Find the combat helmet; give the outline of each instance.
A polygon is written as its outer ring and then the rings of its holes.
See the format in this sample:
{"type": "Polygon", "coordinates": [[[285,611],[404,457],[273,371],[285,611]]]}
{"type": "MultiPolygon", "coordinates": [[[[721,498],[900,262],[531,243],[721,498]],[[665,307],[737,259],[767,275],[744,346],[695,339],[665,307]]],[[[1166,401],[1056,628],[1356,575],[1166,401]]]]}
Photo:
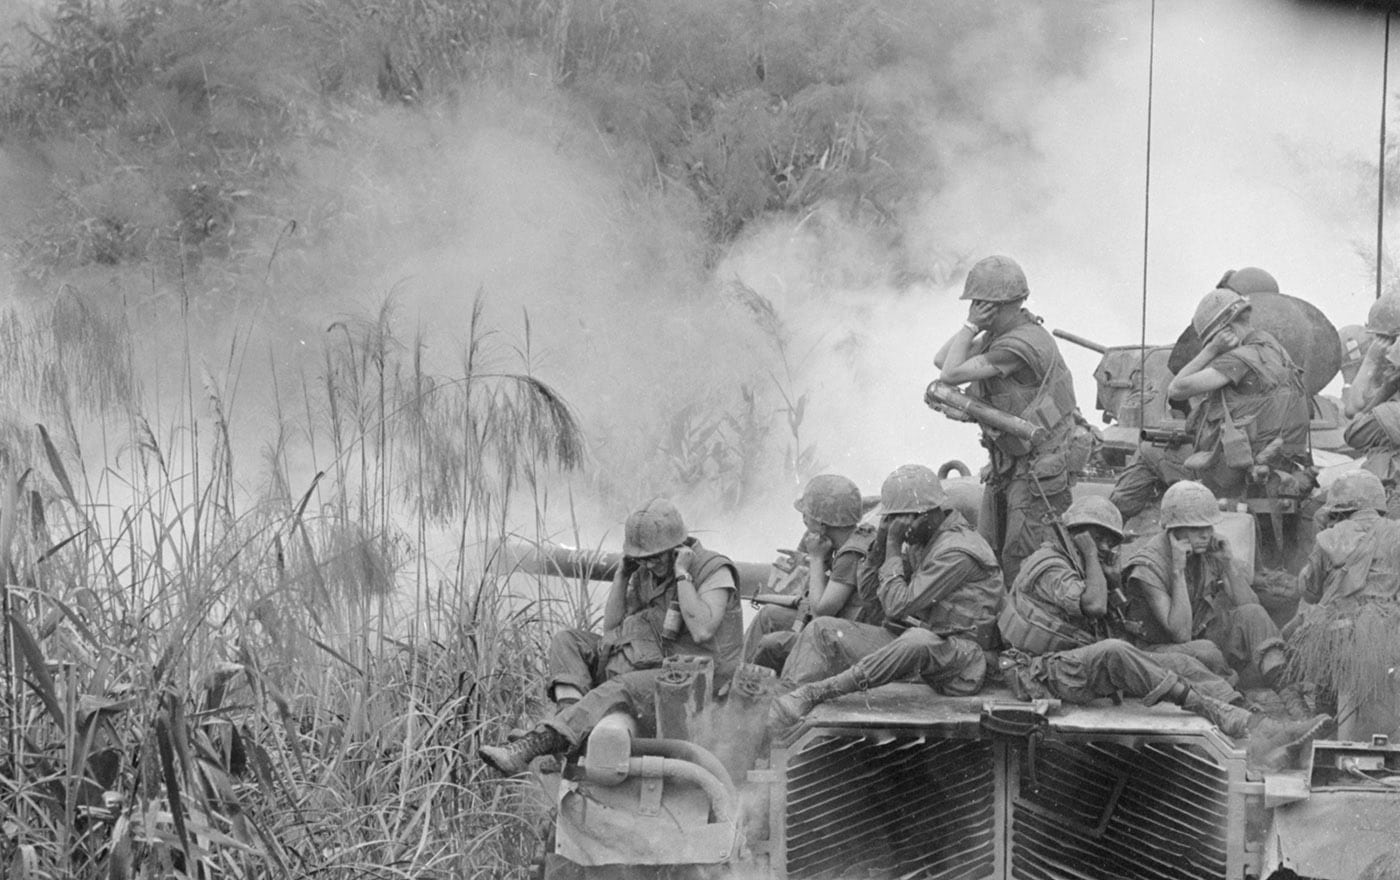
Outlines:
{"type": "Polygon", "coordinates": [[[859,523],[862,511],[862,496],[856,484],[844,476],[826,474],[813,477],[806,485],[802,497],[794,502],[795,509],[823,525],[834,527],[854,526],[859,523]]]}
{"type": "Polygon", "coordinates": [[[657,498],[650,501],[628,516],[624,530],[624,555],[631,557],[649,557],[666,551],[681,545],[686,540],[688,533],[680,513],[676,507],[666,499],[657,498]]]}
{"type": "Polygon", "coordinates": [[[973,266],[967,276],[961,300],[967,300],[1003,303],[1016,301],[1026,298],[1029,293],[1028,285],[1024,272],[1016,261],[1006,256],[994,255],[982,259],[973,266]]]}
{"type": "Polygon", "coordinates": [[[1249,301],[1235,291],[1224,288],[1218,288],[1206,294],[1199,303],[1192,318],[1192,326],[1203,343],[1207,341],[1218,332],[1250,308],[1249,301]]]}
{"type": "Polygon", "coordinates": [[[1224,288],[1246,296],[1255,293],[1279,293],[1280,289],[1276,280],[1270,273],[1262,269],[1253,266],[1227,271],[1218,283],[1216,288],[1224,288]]]}
{"type": "Polygon", "coordinates": [[[899,467],[886,478],[881,489],[881,511],[883,515],[910,513],[923,513],[933,509],[946,507],[947,497],[935,472],[926,466],[915,464],[907,464],[899,467]]]}
{"type": "Polygon", "coordinates": [[[1385,488],[1380,478],[1370,470],[1361,469],[1342,474],[1329,488],[1323,511],[1328,514],[1355,512],[1361,510],[1373,510],[1384,512],[1388,504],[1385,488]]]}
{"type": "Polygon", "coordinates": [[[1122,516],[1118,508],[1103,495],[1089,495],[1073,501],[1061,517],[1063,523],[1066,528],[1073,528],[1083,526],[1096,526],[1110,532],[1121,541],[1124,536],[1124,526],[1122,516]]]}
{"type": "Polygon", "coordinates": [[[1400,334],[1400,294],[1394,293],[1387,293],[1376,299],[1369,310],[1365,329],[1376,335],[1393,337],[1400,334]]]}
{"type": "Polygon", "coordinates": [[[1216,497],[1205,485],[1194,481],[1180,481],[1170,486],[1163,495],[1160,507],[1160,524],[1163,529],[1212,526],[1216,525],[1222,518],[1216,497]]]}

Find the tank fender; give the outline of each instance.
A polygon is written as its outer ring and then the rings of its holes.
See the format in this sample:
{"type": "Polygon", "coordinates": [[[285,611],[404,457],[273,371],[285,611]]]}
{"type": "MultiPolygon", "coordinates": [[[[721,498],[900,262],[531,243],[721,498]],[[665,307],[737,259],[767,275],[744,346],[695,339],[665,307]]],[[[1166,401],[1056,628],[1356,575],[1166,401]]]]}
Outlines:
{"type": "Polygon", "coordinates": [[[1278,871],[1291,871],[1294,875],[1322,880],[1352,880],[1377,857],[1394,851],[1396,831],[1400,826],[1400,789],[1348,789],[1315,791],[1306,799],[1276,807],[1273,811],[1273,821],[1264,843],[1261,877],[1268,878],[1278,871]]]}

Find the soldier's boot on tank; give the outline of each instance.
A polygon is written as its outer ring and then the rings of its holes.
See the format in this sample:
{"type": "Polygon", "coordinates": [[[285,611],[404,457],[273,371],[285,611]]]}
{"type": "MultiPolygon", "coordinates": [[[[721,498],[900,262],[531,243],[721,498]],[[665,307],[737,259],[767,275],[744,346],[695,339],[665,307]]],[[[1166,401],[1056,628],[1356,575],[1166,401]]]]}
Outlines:
{"type": "Polygon", "coordinates": [[[1227,703],[1200,693],[1194,689],[1188,688],[1180,702],[1183,709],[1199,715],[1214,723],[1223,733],[1233,738],[1248,735],[1251,725],[1259,716],[1245,708],[1227,703]]]}
{"type": "Polygon", "coordinates": [[[1291,718],[1301,719],[1311,717],[1317,713],[1317,698],[1315,686],[1305,682],[1294,682],[1280,688],[1278,692],[1282,703],[1291,718]]]}
{"type": "Polygon", "coordinates": [[[517,739],[503,744],[482,747],[477,753],[480,759],[504,775],[514,775],[528,771],[530,762],[537,757],[560,754],[568,750],[570,744],[565,737],[553,729],[545,726],[538,726],[517,739]]]}
{"type": "Polygon", "coordinates": [[[771,732],[780,735],[794,728],[812,708],[823,702],[862,689],[862,684],[857,678],[854,670],[847,670],[832,677],[800,686],[789,693],[774,699],[769,714],[768,725],[771,732]]]}
{"type": "Polygon", "coordinates": [[[1304,720],[1281,720],[1259,715],[1252,725],[1246,745],[1246,763],[1248,768],[1260,771],[1281,769],[1288,762],[1291,750],[1302,745],[1314,737],[1325,727],[1334,721],[1329,715],[1320,714],[1304,720]]]}

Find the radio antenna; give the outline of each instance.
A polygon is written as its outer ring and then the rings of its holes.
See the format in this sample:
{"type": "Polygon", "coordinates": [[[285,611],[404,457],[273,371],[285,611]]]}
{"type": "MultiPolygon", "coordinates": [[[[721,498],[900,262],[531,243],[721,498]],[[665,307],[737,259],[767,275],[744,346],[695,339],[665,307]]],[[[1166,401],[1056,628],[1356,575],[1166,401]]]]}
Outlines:
{"type": "Polygon", "coordinates": [[[1145,158],[1143,253],[1140,331],[1140,348],[1138,380],[1139,429],[1145,424],[1147,403],[1145,391],[1147,306],[1148,298],[1148,256],[1150,221],[1150,192],[1153,91],[1155,56],[1155,22],[1156,0],[1151,0],[1150,7],[1148,80],[1147,85],[1146,149],[1145,158]]]}
{"type": "Polygon", "coordinates": [[[1385,18],[1380,125],[1378,172],[1377,236],[1376,245],[1376,298],[1382,296],[1385,190],[1387,107],[1388,103],[1388,71],[1391,13],[1388,8],[1384,14],[1385,18]]]}

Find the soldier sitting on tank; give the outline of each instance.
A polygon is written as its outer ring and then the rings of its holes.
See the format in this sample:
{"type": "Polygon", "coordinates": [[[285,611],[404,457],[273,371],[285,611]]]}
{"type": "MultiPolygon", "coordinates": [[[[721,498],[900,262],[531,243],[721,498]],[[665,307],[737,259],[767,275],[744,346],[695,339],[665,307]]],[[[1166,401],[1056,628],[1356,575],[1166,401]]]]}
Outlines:
{"type": "MultiPolygon", "coordinates": [[[[1027,657],[1083,649],[1075,655],[1083,666],[1090,667],[1108,655],[1122,652],[1141,630],[1122,616],[1128,601],[1121,587],[1117,561],[1118,548],[1124,537],[1122,516],[1106,497],[1090,495],[1076,500],[1062,517],[1063,529],[1026,560],[997,622],[1004,643],[1027,657]]],[[[1188,653],[1165,652],[1153,655],[1149,661],[1172,672],[1203,695],[1227,703],[1242,703],[1245,699],[1232,685],[1188,653]]],[[[1140,665],[1142,652],[1132,649],[1130,661],[1140,665]]]]}
{"type": "Polygon", "coordinates": [[[1226,540],[1214,531],[1222,516],[1216,497],[1201,483],[1183,480],[1170,487],[1162,498],[1160,517],[1161,531],[1132,546],[1123,565],[1129,601],[1127,618],[1141,626],[1140,646],[1148,651],[1188,653],[1215,672],[1232,681],[1237,673],[1249,672],[1270,688],[1277,689],[1287,661],[1279,631],[1249,585],[1253,574],[1235,559],[1226,540]]]}
{"type": "Polygon", "coordinates": [[[861,524],[862,496],[855,483],[843,476],[819,475],[810,480],[794,506],[802,515],[806,531],[801,548],[807,560],[805,594],[795,608],[772,604],[763,606],[745,634],[745,660],[780,672],[800,629],[813,617],[829,617],[856,620],[861,610],[862,596],[857,588],[860,566],[868,554],[877,532],[873,526],[861,524]]]}
{"type": "Polygon", "coordinates": [[[506,775],[525,771],[532,758],[562,753],[578,745],[591,728],[609,712],[626,707],[645,727],[654,726],[654,689],[665,656],[694,655],[714,658],[714,691],[722,693],[741,660],[743,628],[736,569],[728,558],[704,548],[688,533],[678,510],[669,501],[655,498],[629,516],[625,524],[623,556],[605,604],[603,635],[570,629],[557,635],[550,646],[548,694],[556,703],[556,712],[532,730],[510,742],[481,748],[481,759],[506,775]]]}
{"type": "Polygon", "coordinates": [[[1395,489],[1400,482],[1400,345],[1395,344],[1400,331],[1400,294],[1391,293],[1378,298],[1371,307],[1366,326],[1370,338],[1353,381],[1342,389],[1345,414],[1351,418],[1343,438],[1352,447],[1365,455],[1362,467],[1378,476],[1386,489],[1390,516],[1400,515],[1400,493],[1395,489]]]}
{"type": "Polygon", "coordinates": [[[988,668],[984,652],[993,648],[995,620],[1005,594],[1000,568],[988,543],[951,508],[936,473],[922,465],[903,465],[885,479],[881,492],[882,518],[872,550],[864,565],[878,570],[878,600],[884,615],[884,625],[861,624],[830,617],[813,619],[800,634],[783,669],[780,687],[793,689],[773,703],[769,724],[775,731],[786,731],[818,703],[858,690],[915,677],[946,695],[972,695],[981,689],[988,668]]]}
{"type": "Polygon", "coordinates": [[[1308,397],[1293,359],[1270,333],[1250,327],[1250,303],[1245,294],[1279,290],[1270,274],[1252,267],[1225,274],[1220,286],[1201,299],[1192,320],[1191,332],[1203,347],[1183,364],[1175,349],[1169,364],[1175,374],[1166,391],[1168,398],[1191,410],[1186,426],[1191,445],[1160,447],[1144,443],[1117,481],[1110,497],[1126,518],[1136,515],[1173,483],[1183,479],[1198,479],[1222,497],[1242,497],[1250,467],[1259,464],[1292,471],[1309,464],[1308,435],[1311,414],[1308,397]]]}
{"type": "Polygon", "coordinates": [[[1015,261],[1003,256],[990,256],[976,263],[968,274],[962,299],[971,301],[968,319],[934,356],[942,382],[956,386],[971,382],[968,394],[1046,430],[1043,437],[1032,442],[983,426],[983,443],[991,456],[978,529],[995,551],[1007,578],[1014,578],[1023,560],[1044,541],[1046,520],[1069,506],[1074,475],[1071,459],[1078,425],[1073,380],[1052,335],[1041,326],[1041,320],[1023,307],[1029,292],[1025,274],[1015,261]]]}
{"type": "Polygon", "coordinates": [[[1338,739],[1365,742],[1374,734],[1400,736],[1400,690],[1394,670],[1400,667],[1400,523],[1384,516],[1387,498],[1379,477],[1367,470],[1344,474],[1330,486],[1323,510],[1331,525],[1317,535],[1313,548],[1299,576],[1302,604],[1296,617],[1283,628],[1291,656],[1290,674],[1337,697],[1338,739]]]}

